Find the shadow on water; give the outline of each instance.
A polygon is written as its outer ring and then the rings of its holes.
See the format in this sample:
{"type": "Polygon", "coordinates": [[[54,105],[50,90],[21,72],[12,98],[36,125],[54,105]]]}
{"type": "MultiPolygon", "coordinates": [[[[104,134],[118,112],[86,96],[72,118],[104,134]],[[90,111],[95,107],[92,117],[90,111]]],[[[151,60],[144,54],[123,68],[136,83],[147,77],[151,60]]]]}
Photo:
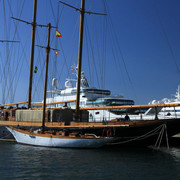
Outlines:
{"type": "Polygon", "coordinates": [[[3,179],[74,179],[137,179],[173,179],[180,179],[180,148],[170,148],[169,152],[165,147],[160,148],[160,151],[154,151],[149,148],[144,148],[122,147],[116,148],[108,147],[100,149],[76,149],[54,148],[37,147],[20,145],[15,143],[0,142],[0,177],[3,179]]]}

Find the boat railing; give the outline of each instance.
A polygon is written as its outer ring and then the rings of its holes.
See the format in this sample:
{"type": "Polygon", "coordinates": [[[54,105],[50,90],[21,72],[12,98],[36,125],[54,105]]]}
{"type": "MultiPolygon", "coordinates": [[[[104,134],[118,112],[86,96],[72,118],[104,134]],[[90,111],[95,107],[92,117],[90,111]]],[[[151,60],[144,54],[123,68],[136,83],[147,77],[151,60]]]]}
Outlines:
{"type": "Polygon", "coordinates": [[[149,115],[145,115],[141,114],[137,115],[133,115],[129,114],[129,116],[128,114],[129,118],[128,120],[124,117],[126,117],[126,114],[122,114],[122,115],[117,117],[113,116],[108,115],[110,116],[108,118],[103,116],[103,115],[98,117],[94,117],[89,119],[90,122],[102,122],[106,123],[106,122],[115,120],[120,122],[121,120],[121,122],[125,121],[141,120],[153,120],[158,119],[156,120],[167,119],[173,119],[171,118],[175,119],[180,118],[180,114],[178,115],[158,115],[156,116],[155,114],[149,115]]]}
{"type": "MultiPolygon", "coordinates": [[[[174,108],[180,106],[180,104],[152,104],[150,105],[134,105],[118,106],[114,106],[94,107],[84,107],[80,109],[84,110],[88,110],[94,113],[89,113],[89,122],[103,122],[110,121],[114,119],[117,119],[118,121],[137,120],[145,120],[150,119],[148,120],[161,119],[180,118],[180,113],[174,108]],[[126,113],[126,114],[118,115],[114,114],[109,110],[116,109],[129,109],[133,108],[139,109],[146,108],[154,108],[154,113],[150,114],[143,113],[145,114],[140,113],[137,115],[126,113]],[[171,108],[175,111],[174,112],[168,113],[162,113],[161,111],[160,115],[157,111],[158,108],[162,108],[164,107],[173,107],[171,108]],[[126,117],[127,115],[129,116],[128,119],[126,117]]],[[[21,102],[19,103],[15,103],[0,105],[1,109],[2,107],[1,111],[0,120],[6,120],[6,111],[9,109],[7,108],[3,110],[3,108],[6,106],[17,106],[21,104],[27,104],[27,102],[21,102]],[[4,111],[4,115],[3,113],[4,111]]],[[[67,101],[52,103],[47,103],[47,105],[63,104],[72,102],[76,102],[72,100],[73,101],[67,101]]],[[[34,108],[32,109],[40,109],[42,108],[42,104],[35,104],[31,106],[34,108]]],[[[8,117],[10,117],[12,113],[13,112],[9,112],[8,117]]],[[[56,107],[54,107],[50,109],[56,109],[56,107]]],[[[10,118],[7,119],[10,120],[10,118]]]]}

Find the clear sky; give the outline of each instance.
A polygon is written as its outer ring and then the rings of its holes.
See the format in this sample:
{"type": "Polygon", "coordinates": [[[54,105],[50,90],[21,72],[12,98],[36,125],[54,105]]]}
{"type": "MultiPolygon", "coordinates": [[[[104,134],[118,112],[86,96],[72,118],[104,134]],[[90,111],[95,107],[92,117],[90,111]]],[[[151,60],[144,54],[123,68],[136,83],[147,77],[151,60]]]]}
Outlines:
{"type": "MultiPolygon", "coordinates": [[[[146,104],[154,99],[158,100],[166,97],[170,98],[174,94],[180,82],[180,0],[174,0],[95,0],[86,0],[86,11],[106,12],[108,16],[86,15],[85,24],[83,55],[83,69],[90,85],[111,90],[115,94],[122,94],[127,98],[134,99],[136,104],[146,104]]],[[[0,30],[0,40],[18,40],[21,42],[14,44],[0,43],[0,103],[4,102],[27,101],[29,69],[31,34],[31,26],[11,19],[11,16],[32,22],[33,6],[33,0],[0,0],[0,20],[3,26],[0,30]]],[[[51,32],[51,47],[59,49],[59,54],[57,57],[54,51],[51,51],[50,58],[50,63],[48,89],[52,89],[51,84],[51,78],[56,77],[59,81],[59,89],[64,88],[64,82],[67,77],[71,77],[71,65],[77,64],[78,44],[79,13],[72,9],[61,4],[56,0],[38,0],[37,11],[37,24],[48,24],[50,21],[53,26],[57,26],[62,35],[62,38],[55,38],[55,28],[51,32]]],[[[45,50],[37,47],[35,49],[35,59],[34,66],[38,66],[38,71],[34,76],[33,101],[41,101],[44,77],[45,50]]],[[[36,45],[46,46],[47,36],[47,28],[36,27],[36,45]]],[[[73,1],[67,0],[65,2],[80,8],[80,0],[73,1]]]]}

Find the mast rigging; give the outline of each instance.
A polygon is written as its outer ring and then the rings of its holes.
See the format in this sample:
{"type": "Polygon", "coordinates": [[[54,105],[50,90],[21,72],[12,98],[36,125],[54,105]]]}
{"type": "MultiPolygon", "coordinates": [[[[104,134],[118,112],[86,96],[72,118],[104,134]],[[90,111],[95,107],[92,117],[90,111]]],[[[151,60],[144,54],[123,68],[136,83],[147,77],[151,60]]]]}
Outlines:
{"type": "Polygon", "coordinates": [[[85,0],[81,0],[81,7],[80,9],[70,5],[61,1],[58,1],[61,3],[74,9],[75,9],[75,10],[80,12],[80,26],[79,39],[79,43],[78,60],[78,65],[77,82],[77,86],[76,103],[76,108],[75,113],[76,111],[76,118],[75,116],[76,121],[80,121],[80,110],[79,106],[80,100],[80,92],[81,76],[81,72],[82,58],[82,54],[83,40],[84,24],[84,14],[86,13],[91,14],[102,15],[106,15],[106,14],[90,12],[91,11],[85,11],[85,0]]]}

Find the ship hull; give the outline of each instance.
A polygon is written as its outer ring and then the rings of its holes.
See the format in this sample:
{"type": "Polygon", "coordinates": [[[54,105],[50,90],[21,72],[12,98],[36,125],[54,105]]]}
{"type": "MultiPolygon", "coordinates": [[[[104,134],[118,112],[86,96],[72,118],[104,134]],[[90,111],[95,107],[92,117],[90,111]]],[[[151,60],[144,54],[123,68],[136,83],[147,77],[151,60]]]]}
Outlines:
{"type": "Polygon", "coordinates": [[[111,142],[115,142],[116,138],[104,137],[103,138],[97,137],[86,138],[76,137],[58,137],[51,134],[42,134],[32,133],[25,131],[17,129],[19,128],[8,127],[7,128],[12,134],[18,143],[23,144],[37,146],[52,147],[71,148],[99,148],[111,142]]]}
{"type": "MultiPolygon", "coordinates": [[[[180,131],[180,119],[167,119],[165,120],[147,120],[116,122],[109,122],[96,125],[96,123],[95,122],[92,126],[92,123],[80,123],[79,125],[75,124],[73,126],[73,122],[71,125],[65,126],[51,127],[47,127],[47,129],[61,130],[65,130],[69,133],[78,132],[82,134],[88,133],[90,134],[94,134],[98,136],[107,137],[114,137],[118,138],[118,142],[114,143],[114,145],[125,145],[146,146],[155,144],[161,132],[162,133],[163,131],[162,142],[166,143],[168,138],[170,146],[173,139],[171,137],[179,133],[180,131]]],[[[38,127],[33,126],[36,130],[38,127]]]]}
{"type": "MultiPolygon", "coordinates": [[[[125,122],[124,127],[123,124],[118,126],[114,125],[105,127],[84,128],[78,129],[82,132],[92,133],[96,133],[96,135],[107,136],[114,136],[119,138],[119,141],[115,143],[111,143],[111,145],[120,146],[127,146],[131,145],[136,146],[147,146],[156,144],[157,140],[161,133],[162,133],[162,138],[160,143],[163,144],[167,144],[167,140],[170,145],[172,144],[170,143],[174,141],[173,140],[172,136],[179,133],[180,131],[180,119],[171,119],[167,120],[150,120],[145,121],[141,120],[137,121],[133,121],[125,122]]],[[[71,129],[72,132],[75,129],[71,129]]]]}

